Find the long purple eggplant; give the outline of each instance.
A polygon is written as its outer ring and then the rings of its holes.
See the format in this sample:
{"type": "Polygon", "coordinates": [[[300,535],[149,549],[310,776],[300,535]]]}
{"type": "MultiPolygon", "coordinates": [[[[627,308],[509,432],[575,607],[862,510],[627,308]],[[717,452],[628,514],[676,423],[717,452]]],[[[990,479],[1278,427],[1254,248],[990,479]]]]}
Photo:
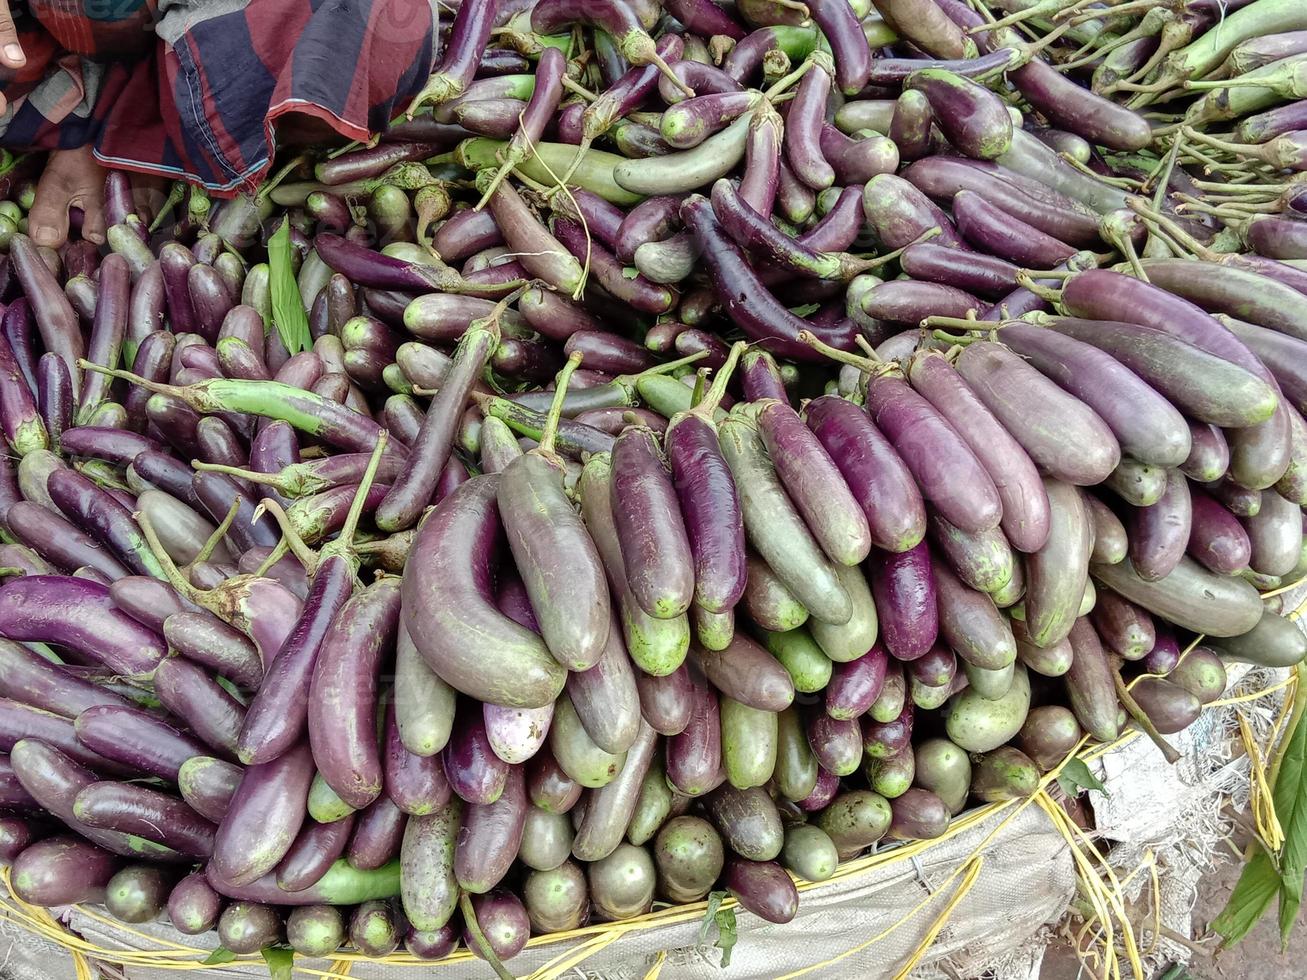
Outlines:
{"type": "Polygon", "coordinates": [[[381,794],[383,774],[376,734],[377,724],[376,698],[381,661],[394,642],[399,618],[400,581],[392,577],[384,578],[353,596],[338,612],[315,660],[308,698],[308,729],[314,760],[321,775],[345,802],[360,810],[381,794]]]}
{"type": "Polygon", "coordinates": [[[1047,538],[1049,525],[1049,505],[1037,470],[1029,455],[944,357],[929,350],[912,355],[908,369],[908,377],[912,384],[960,434],[991,478],[1002,504],[1001,526],[1010,543],[1021,552],[1037,551],[1047,538]]]}
{"type": "Polygon", "coordinates": [[[867,412],[850,402],[834,396],[823,396],[807,403],[804,419],[840,469],[846,483],[863,509],[876,547],[889,552],[904,552],[914,547],[923,539],[926,524],[925,511],[921,493],[909,468],[891,443],[872,421],[867,412]]]}
{"type": "Polygon", "coordinates": [[[85,355],[85,345],[76,315],[56,280],[32,241],[24,235],[14,235],[10,245],[10,258],[39,329],[42,343],[47,352],[56,354],[64,363],[72,380],[80,379],[79,360],[85,355]]]}
{"type": "Polygon", "coordinates": [[[210,867],[224,879],[236,885],[251,883],[274,869],[290,850],[307,816],[308,793],[314,770],[310,747],[304,741],[269,763],[249,766],[245,771],[229,809],[218,827],[210,867]]]}
{"type": "Polygon", "coordinates": [[[210,754],[203,744],[164,721],[138,708],[112,705],[99,705],[88,708],[74,721],[78,740],[89,748],[126,766],[174,782],[182,765],[191,758],[210,754]]]}
{"type": "Polygon", "coordinates": [[[1034,461],[1052,475],[1078,485],[1091,485],[1101,482],[1121,460],[1120,446],[1109,428],[1093,410],[1052,383],[1022,359],[994,343],[983,341],[969,345],[958,358],[957,370],[1000,422],[1010,431],[1034,461]]]}
{"type": "Polygon", "coordinates": [[[493,562],[502,530],[496,503],[500,475],[474,477],[441,502],[419,527],[403,580],[403,621],[416,647],[435,672],[452,687],[480,700],[509,706],[540,707],[553,701],[562,689],[566,672],[537,635],[513,622],[496,608],[492,587],[493,562]]]}
{"type": "Polygon", "coordinates": [[[0,633],[12,639],[50,642],[67,645],[127,678],[147,678],[166,654],[163,638],[115,608],[108,587],[80,578],[53,576],[27,576],[8,583],[0,591],[0,633]]]}

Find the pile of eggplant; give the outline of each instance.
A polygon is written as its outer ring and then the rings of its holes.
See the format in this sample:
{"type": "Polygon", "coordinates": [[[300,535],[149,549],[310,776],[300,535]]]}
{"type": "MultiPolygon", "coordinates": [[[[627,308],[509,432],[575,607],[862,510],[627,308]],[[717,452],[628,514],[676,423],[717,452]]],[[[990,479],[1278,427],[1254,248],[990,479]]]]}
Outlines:
{"type": "Polygon", "coordinates": [[[139,204],[122,172],[108,176],[109,244],[39,249],[24,233],[37,159],[10,160],[0,188],[0,423],[11,452],[0,459],[0,851],[14,896],[39,907],[99,902],[125,923],[165,916],[188,936],[215,930],[225,950],[444,957],[463,943],[501,974],[529,938],[729,892],[748,913],[786,923],[799,908],[796,886],[891,841],[935,838],[969,805],[1027,797],[1085,738],[1108,743],[1136,724],[1163,750],[1226,688],[1226,664],[1296,665],[1307,649],[1280,596],[1307,574],[1307,232],[1301,164],[1306,95],[1307,5],[1297,0],[1045,0],[989,6],[976,0],[465,0],[442,35],[436,71],[411,106],[374,143],[283,160],[256,192],[219,202],[184,184],[156,208],[139,204]],[[1207,129],[1245,115],[1229,140],[1207,129]]]}

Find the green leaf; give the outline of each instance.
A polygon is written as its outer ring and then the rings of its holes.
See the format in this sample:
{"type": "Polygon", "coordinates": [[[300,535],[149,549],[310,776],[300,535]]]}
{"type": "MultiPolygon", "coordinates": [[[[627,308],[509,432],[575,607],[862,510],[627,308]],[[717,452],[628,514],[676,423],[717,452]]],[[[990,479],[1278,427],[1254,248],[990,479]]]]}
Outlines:
{"type": "Polygon", "coordinates": [[[710,928],[715,922],[715,917],[723,901],[729,894],[725,891],[713,891],[706,897],[707,908],[701,922],[699,940],[701,944],[707,942],[710,928]]]}
{"type": "Polygon", "coordinates": [[[1307,861],[1307,724],[1303,723],[1301,714],[1296,712],[1297,721],[1286,739],[1279,762],[1272,793],[1274,808],[1284,836],[1284,841],[1277,859],[1260,849],[1245,868],[1225,908],[1212,925],[1212,930],[1223,936],[1225,946],[1234,945],[1245,936],[1268,910],[1274,897],[1279,896],[1279,923],[1282,945],[1286,943],[1294,925],[1302,898],[1307,861]]]}
{"type": "Polygon", "coordinates": [[[1211,930],[1223,937],[1223,946],[1231,946],[1239,942],[1256,924],[1270,907],[1272,901],[1280,889],[1280,878],[1269,857],[1264,851],[1259,851],[1245,867],[1224,909],[1211,924],[1211,930]]]}
{"type": "Polygon", "coordinates": [[[627,266],[622,268],[622,274],[625,279],[633,280],[640,275],[638,268],[627,266]]]}
{"type": "Polygon", "coordinates": [[[1288,737],[1289,741],[1281,757],[1272,796],[1275,810],[1285,836],[1279,859],[1280,889],[1280,927],[1282,944],[1287,944],[1303,894],[1304,874],[1307,869],[1307,726],[1300,719],[1288,737]]]}
{"type": "Polygon", "coordinates": [[[727,891],[713,891],[706,898],[707,907],[700,925],[699,943],[707,943],[710,930],[715,924],[718,931],[718,937],[714,945],[722,951],[720,966],[724,968],[729,965],[732,951],[738,940],[734,908],[722,909],[721,905],[728,896],[727,891]]]}
{"type": "Polygon", "coordinates": [[[719,934],[716,946],[721,949],[720,967],[724,969],[730,965],[732,951],[738,940],[735,912],[734,908],[718,909],[714,917],[719,930],[719,934]]]}
{"type": "Polygon", "coordinates": [[[1093,774],[1082,760],[1077,758],[1069,761],[1062,769],[1058,776],[1059,785],[1068,796],[1076,796],[1083,790],[1096,791],[1102,793],[1106,796],[1110,794],[1103,784],[1093,774]]]}
{"type": "Polygon", "coordinates": [[[1279,895],[1278,917],[1282,952],[1287,951],[1290,935],[1296,922],[1298,911],[1302,900],[1304,877],[1300,868],[1295,874],[1281,871],[1281,884],[1279,895]]]}
{"type": "Polygon", "coordinates": [[[274,323],[288,352],[292,354],[307,350],[313,345],[309,325],[293,266],[289,221],[284,221],[268,241],[269,269],[269,282],[274,323]]]}
{"type": "Polygon", "coordinates": [[[219,946],[204,960],[202,961],[202,965],[216,965],[231,962],[236,959],[236,954],[230,950],[223,947],[219,946]]]}
{"type": "Polygon", "coordinates": [[[292,976],[293,952],[289,947],[269,946],[262,949],[261,953],[268,968],[271,980],[291,980],[292,976]]]}

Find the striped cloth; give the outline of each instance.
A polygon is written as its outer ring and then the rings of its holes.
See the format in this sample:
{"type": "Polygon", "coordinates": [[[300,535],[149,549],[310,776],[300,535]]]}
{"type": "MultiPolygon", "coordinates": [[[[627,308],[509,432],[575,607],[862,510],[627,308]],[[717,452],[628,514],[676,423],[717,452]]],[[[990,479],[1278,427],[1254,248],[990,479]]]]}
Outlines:
{"type": "Polygon", "coordinates": [[[13,3],[27,67],[0,82],[8,107],[0,120],[0,146],[55,150],[93,144],[97,157],[108,166],[194,180],[219,193],[252,189],[267,171],[276,147],[276,121],[286,113],[302,113],[318,119],[346,139],[362,139],[383,128],[421,87],[432,66],[436,0],[26,0],[13,3]]]}

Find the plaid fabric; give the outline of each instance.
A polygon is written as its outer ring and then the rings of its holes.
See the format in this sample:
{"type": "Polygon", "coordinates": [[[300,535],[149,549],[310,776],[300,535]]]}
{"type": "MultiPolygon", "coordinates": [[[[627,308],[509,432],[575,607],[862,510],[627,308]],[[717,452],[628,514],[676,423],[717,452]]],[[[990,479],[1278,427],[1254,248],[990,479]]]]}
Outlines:
{"type": "Polygon", "coordinates": [[[10,105],[0,122],[0,144],[47,149],[94,144],[96,154],[106,165],[194,180],[219,193],[252,188],[268,169],[275,147],[275,121],[289,112],[317,117],[346,139],[363,139],[384,126],[420,88],[432,68],[434,0],[156,0],[95,0],[27,0],[26,12],[16,7],[28,66],[0,86],[10,105]]]}

